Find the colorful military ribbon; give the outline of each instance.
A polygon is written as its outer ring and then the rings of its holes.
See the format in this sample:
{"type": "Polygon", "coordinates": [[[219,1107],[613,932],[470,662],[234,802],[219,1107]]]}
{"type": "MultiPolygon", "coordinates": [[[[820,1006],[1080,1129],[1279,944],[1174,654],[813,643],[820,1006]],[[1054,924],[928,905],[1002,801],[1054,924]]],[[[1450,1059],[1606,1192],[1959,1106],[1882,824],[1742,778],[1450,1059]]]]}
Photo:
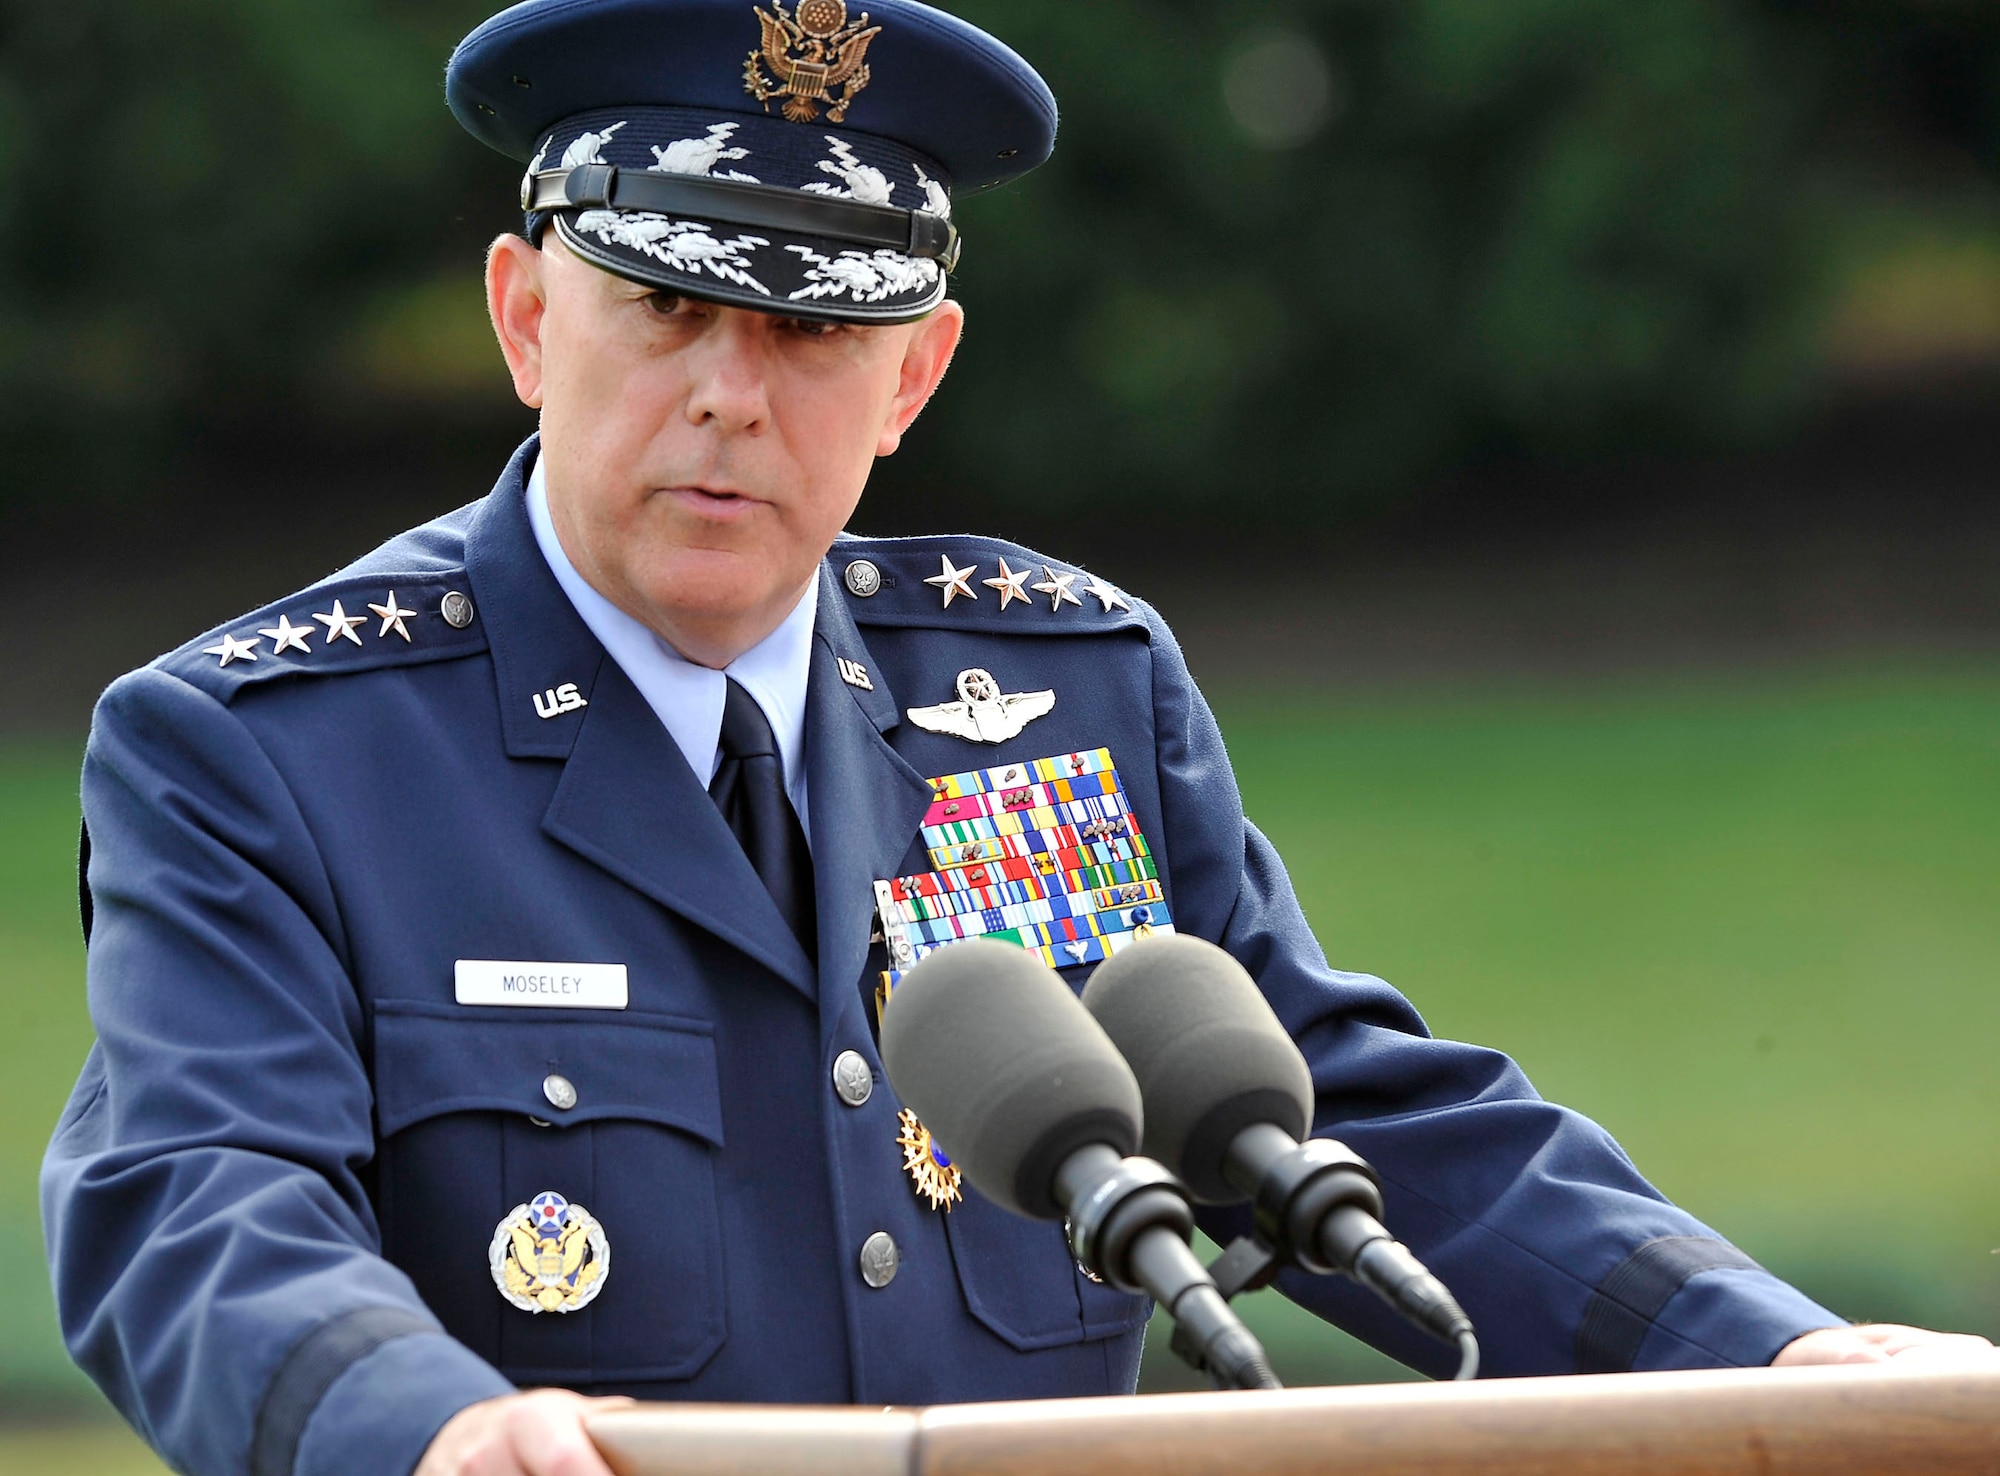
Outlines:
{"type": "Polygon", "coordinates": [[[934,799],[921,833],[935,871],[877,881],[873,890],[890,961],[878,991],[878,1011],[906,970],[938,947],[977,936],[1010,942],[1035,952],[1051,967],[1095,964],[1147,932],[1172,932],[1172,924],[1149,848],[1106,748],[932,779],[934,799]]]}

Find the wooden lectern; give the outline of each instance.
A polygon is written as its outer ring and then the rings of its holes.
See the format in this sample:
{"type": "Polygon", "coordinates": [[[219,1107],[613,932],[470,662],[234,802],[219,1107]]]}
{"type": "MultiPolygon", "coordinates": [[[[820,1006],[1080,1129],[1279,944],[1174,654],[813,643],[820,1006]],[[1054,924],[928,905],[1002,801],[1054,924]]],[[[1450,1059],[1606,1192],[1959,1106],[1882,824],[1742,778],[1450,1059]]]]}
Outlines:
{"type": "Polygon", "coordinates": [[[1048,1476],[1307,1476],[1473,1476],[1848,1476],[1887,1472],[1937,1476],[2000,1476],[2000,1370],[1898,1371],[1880,1365],[1786,1370],[1763,1369],[1575,1377],[881,1409],[655,1405],[594,1419],[590,1431],[618,1476],[1048,1476]]]}

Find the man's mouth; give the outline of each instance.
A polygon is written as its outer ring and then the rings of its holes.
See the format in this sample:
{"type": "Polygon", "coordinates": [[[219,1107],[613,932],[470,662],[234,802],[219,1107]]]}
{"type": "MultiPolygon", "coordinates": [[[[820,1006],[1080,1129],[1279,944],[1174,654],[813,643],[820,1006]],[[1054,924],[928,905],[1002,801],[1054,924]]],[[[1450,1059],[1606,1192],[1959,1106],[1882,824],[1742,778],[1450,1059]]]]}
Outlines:
{"type": "Polygon", "coordinates": [[[763,500],[734,489],[691,484],[663,489],[663,494],[685,509],[703,517],[725,519],[747,515],[754,509],[765,505],[763,500]]]}

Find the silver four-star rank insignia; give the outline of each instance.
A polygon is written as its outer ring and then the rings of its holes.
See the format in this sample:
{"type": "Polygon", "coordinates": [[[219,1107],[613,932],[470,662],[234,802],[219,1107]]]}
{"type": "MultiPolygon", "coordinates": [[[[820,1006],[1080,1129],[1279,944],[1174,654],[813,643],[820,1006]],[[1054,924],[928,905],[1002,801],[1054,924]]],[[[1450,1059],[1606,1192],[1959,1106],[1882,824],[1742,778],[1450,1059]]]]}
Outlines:
{"type": "Polygon", "coordinates": [[[943,608],[949,609],[954,598],[962,596],[974,600],[979,599],[970,582],[978,570],[976,565],[970,565],[963,568],[957,567],[947,555],[941,555],[941,574],[924,579],[925,584],[941,589],[943,608]]]}
{"type": "Polygon", "coordinates": [[[544,1192],[510,1211],[499,1224],[489,1248],[489,1265],[496,1288],[511,1305],[531,1313],[570,1313],[584,1308],[601,1293],[611,1264],[608,1242],[601,1224],[582,1207],[553,1192],[544,1192]]]}
{"type": "Polygon", "coordinates": [[[257,639],[243,640],[225,633],[219,645],[203,649],[202,654],[220,657],[220,666],[224,668],[239,660],[253,662],[257,660],[257,639]]]}
{"type": "Polygon", "coordinates": [[[992,673],[978,667],[960,672],[955,685],[962,701],[906,710],[911,723],[927,731],[979,743],[1000,744],[1019,736],[1029,723],[1051,712],[1057,702],[1054,690],[1004,695],[992,673]]]}
{"type": "MultiPolygon", "coordinates": [[[[368,626],[368,616],[348,613],[341,599],[335,599],[327,612],[310,612],[303,621],[294,622],[290,613],[281,613],[275,625],[258,628],[254,634],[224,634],[219,645],[202,648],[202,654],[217,657],[222,668],[238,662],[255,663],[259,658],[261,641],[269,641],[271,657],[281,657],[290,651],[307,658],[332,649],[340,641],[362,650],[369,644],[361,634],[368,626]],[[321,635],[320,645],[315,649],[311,637],[321,635]]],[[[367,609],[381,621],[373,636],[378,641],[398,636],[407,646],[417,643],[410,622],[420,617],[421,611],[403,606],[392,589],[383,603],[367,602],[367,609]]],[[[470,597],[459,590],[444,593],[439,612],[453,631],[468,629],[476,616],[470,597]]]]}

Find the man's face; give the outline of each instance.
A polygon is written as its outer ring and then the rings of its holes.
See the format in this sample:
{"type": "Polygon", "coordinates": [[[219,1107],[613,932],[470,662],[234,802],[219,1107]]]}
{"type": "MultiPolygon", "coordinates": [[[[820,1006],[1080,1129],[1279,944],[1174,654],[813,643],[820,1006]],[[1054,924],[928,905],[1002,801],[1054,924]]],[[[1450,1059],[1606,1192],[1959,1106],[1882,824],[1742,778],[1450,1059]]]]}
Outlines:
{"type": "Polygon", "coordinates": [[[501,238],[489,267],[489,294],[497,327],[522,400],[539,408],[551,513],[566,553],[591,586],[695,660],[720,666],[769,633],[795,605],[860,497],[874,458],[891,453],[945,371],[963,319],[950,302],[919,324],[892,326],[832,324],[717,306],[617,278],[572,255],[551,232],[540,252],[515,238],[501,238]]]}

